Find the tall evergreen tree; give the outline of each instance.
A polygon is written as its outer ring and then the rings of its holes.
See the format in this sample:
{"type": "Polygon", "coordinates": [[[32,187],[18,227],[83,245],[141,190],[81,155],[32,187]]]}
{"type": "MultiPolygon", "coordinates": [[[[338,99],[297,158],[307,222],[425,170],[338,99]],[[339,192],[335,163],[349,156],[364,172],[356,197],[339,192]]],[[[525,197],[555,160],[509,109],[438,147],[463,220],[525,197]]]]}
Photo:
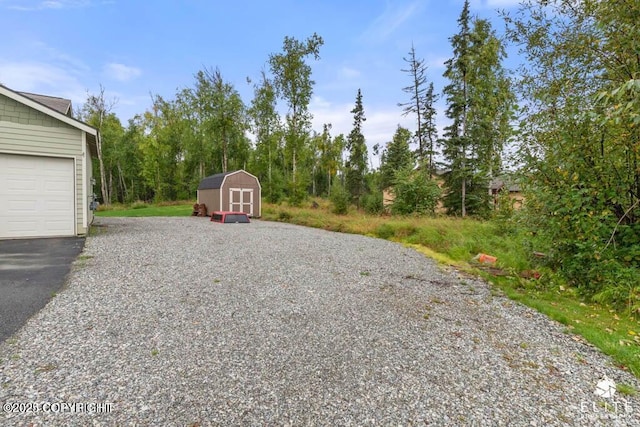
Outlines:
{"type": "Polygon", "coordinates": [[[488,21],[476,18],[471,20],[469,13],[469,4],[466,0],[458,20],[459,32],[450,38],[453,49],[453,57],[447,61],[444,75],[450,82],[444,89],[448,105],[446,113],[451,122],[446,128],[443,140],[443,155],[449,172],[446,177],[447,192],[444,201],[449,212],[465,216],[469,213],[483,215],[489,210],[488,182],[500,169],[500,160],[504,145],[510,134],[510,122],[515,101],[500,61],[506,56],[504,50],[488,21]]]}
{"type": "Polygon", "coordinates": [[[414,46],[412,45],[408,57],[402,59],[408,64],[408,68],[400,70],[410,75],[411,84],[401,89],[409,95],[409,100],[403,103],[399,103],[398,106],[403,107],[403,115],[406,116],[410,114],[415,115],[416,123],[415,139],[418,145],[417,152],[417,157],[420,164],[427,167],[431,171],[436,138],[435,129],[435,110],[434,106],[437,96],[433,90],[433,83],[427,84],[427,67],[422,59],[417,58],[414,46]]]}
{"type": "Polygon", "coordinates": [[[346,187],[355,203],[359,208],[362,196],[366,193],[366,184],[365,177],[367,170],[368,156],[365,138],[362,132],[362,125],[366,119],[364,113],[361,90],[358,89],[355,106],[351,112],[354,116],[353,127],[347,138],[347,148],[349,155],[346,165],[346,187]]]}
{"type": "Polygon", "coordinates": [[[417,153],[421,162],[424,158],[425,148],[424,140],[423,117],[425,108],[426,78],[426,72],[427,68],[423,59],[417,59],[413,43],[408,57],[402,59],[408,64],[408,68],[400,70],[410,76],[411,84],[402,89],[405,93],[409,94],[409,101],[403,103],[399,103],[398,106],[403,107],[403,116],[411,114],[415,115],[417,128],[415,134],[418,145],[417,153]]]}
{"type": "Polygon", "coordinates": [[[435,107],[435,104],[438,99],[438,95],[434,91],[434,85],[431,81],[425,94],[425,103],[423,113],[423,121],[422,121],[424,141],[426,149],[426,158],[421,159],[421,166],[425,168],[429,171],[429,175],[435,172],[434,158],[437,153],[436,146],[438,139],[438,132],[436,124],[437,111],[435,107]]]}
{"type": "Polygon", "coordinates": [[[382,154],[380,169],[380,184],[383,189],[390,187],[394,182],[398,171],[407,169],[412,170],[415,163],[415,158],[410,148],[411,132],[402,126],[398,126],[394,135],[392,141],[388,142],[382,154]]]}

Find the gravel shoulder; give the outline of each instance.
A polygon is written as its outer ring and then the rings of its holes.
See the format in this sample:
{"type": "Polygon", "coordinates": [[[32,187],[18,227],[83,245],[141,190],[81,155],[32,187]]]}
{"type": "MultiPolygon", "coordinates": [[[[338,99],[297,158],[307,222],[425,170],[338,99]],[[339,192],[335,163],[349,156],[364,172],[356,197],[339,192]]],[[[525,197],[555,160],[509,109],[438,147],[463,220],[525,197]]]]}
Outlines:
{"type": "Polygon", "coordinates": [[[0,426],[130,425],[510,425],[640,425],[640,398],[617,394],[607,399],[593,393],[602,377],[640,389],[640,383],[630,374],[614,367],[609,358],[565,331],[563,326],[530,309],[494,293],[485,282],[443,269],[417,252],[388,241],[257,220],[248,225],[216,224],[200,218],[98,218],[98,233],[88,239],[64,289],[0,349],[0,426]],[[63,405],[71,403],[109,404],[109,413],[96,413],[91,405],[81,414],[63,405]]]}

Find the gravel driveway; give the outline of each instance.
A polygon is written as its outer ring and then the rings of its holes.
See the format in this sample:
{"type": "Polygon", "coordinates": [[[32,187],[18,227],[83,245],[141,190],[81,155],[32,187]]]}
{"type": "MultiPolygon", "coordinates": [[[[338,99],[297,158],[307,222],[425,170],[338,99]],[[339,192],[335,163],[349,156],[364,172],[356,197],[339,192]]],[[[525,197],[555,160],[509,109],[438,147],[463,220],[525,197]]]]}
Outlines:
{"type": "Polygon", "coordinates": [[[419,253],[387,241],[258,220],[249,225],[219,224],[192,218],[100,218],[97,236],[89,238],[65,289],[0,348],[0,425],[140,425],[144,426],[275,425],[640,425],[640,399],[619,394],[607,399],[593,393],[603,377],[640,388],[634,377],[614,367],[609,359],[540,314],[493,293],[485,283],[444,270],[419,253]]]}

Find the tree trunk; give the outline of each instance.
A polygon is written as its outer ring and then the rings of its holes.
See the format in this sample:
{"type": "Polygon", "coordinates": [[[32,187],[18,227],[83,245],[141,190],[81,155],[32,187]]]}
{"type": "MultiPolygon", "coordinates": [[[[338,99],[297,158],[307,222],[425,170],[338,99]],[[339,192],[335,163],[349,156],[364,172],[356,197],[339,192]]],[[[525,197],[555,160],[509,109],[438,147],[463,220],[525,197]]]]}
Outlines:
{"type": "Polygon", "coordinates": [[[101,192],[104,205],[110,205],[110,196],[107,187],[106,177],[103,158],[102,151],[102,147],[101,138],[97,138],[97,143],[96,143],[98,155],[100,173],[101,185],[101,192]]]}

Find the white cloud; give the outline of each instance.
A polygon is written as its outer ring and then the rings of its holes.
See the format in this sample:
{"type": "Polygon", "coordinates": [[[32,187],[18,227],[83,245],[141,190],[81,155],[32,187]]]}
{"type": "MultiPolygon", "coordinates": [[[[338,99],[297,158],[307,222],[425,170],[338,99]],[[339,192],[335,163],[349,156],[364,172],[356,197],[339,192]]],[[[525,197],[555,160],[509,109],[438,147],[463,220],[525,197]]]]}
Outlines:
{"type": "Polygon", "coordinates": [[[360,77],[362,73],[358,70],[347,66],[345,66],[340,69],[340,76],[347,79],[352,79],[360,77]]]}
{"type": "Polygon", "coordinates": [[[142,74],[142,72],[139,68],[133,67],[118,63],[110,63],[105,66],[104,71],[108,78],[122,82],[126,82],[136,78],[142,74]]]}
{"type": "Polygon", "coordinates": [[[44,63],[32,62],[15,62],[11,63],[0,63],[0,82],[13,90],[38,93],[47,95],[64,97],[72,100],[74,104],[82,103],[86,98],[86,88],[77,80],[76,76],[65,69],[54,65],[44,63]]]}
{"type": "Polygon", "coordinates": [[[472,0],[470,4],[473,9],[507,9],[511,8],[518,7],[523,0],[472,0]]]}
{"type": "Polygon", "coordinates": [[[20,11],[29,11],[50,10],[54,9],[61,10],[59,9],[78,8],[85,7],[90,5],[90,0],[55,0],[33,1],[29,1],[21,0],[23,1],[3,2],[7,5],[5,7],[8,9],[20,11]]]}
{"type": "Polygon", "coordinates": [[[437,57],[431,57],[426,60],[426,64],[429,70],[443,70],[447,67],[445,67],[445,62],[450,58],[446,56],[439,56],[437,57]]]}
{"type": "Polygon", "coordinates": [[[404,24],[408,20],[420,11],[424,3],[423,1],[414,1],[405,5],[399,7],[395,7],[396,3],[391,3],[386,7],[385,11],[374,20],[364,32],[360,38],[366,41],[382,41],[388,38],[393,32],[404,24]]]}
{"type": "MultiPolygon", "coordinates": [[[[366,120],[363,124],[363,131],[369,152],[369,157],[375,167],[379,166],[379,159],[373,158],[372,148],[376,143],[383,147],[391,140],[399,124],[413,130],[414,124],[412,118],[403,116],[400,108],[381,108],[373,106],[369,106],[365,103],[364,107],[366,120]]],[[[310,103],[309,110],[313,115],[312,128],[320,133],[324,124],[328,123],[332,124],[331,135],[335,137],[340,134],[348,135],[353,126],[353,115],[351,111],[355,104],[340,104],[334,105],[321,97],[315,96],[310,103]]]]}

